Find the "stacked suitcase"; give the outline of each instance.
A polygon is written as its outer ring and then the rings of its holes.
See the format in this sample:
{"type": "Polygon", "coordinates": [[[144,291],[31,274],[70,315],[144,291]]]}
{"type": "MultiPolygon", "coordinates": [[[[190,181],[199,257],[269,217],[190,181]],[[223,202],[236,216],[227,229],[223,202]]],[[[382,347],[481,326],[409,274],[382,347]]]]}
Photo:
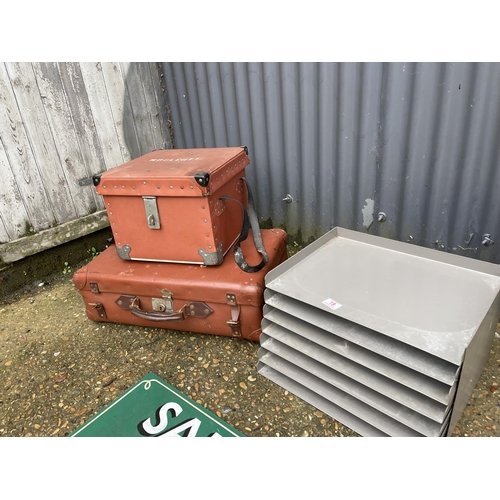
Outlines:
{"type": "Polygon", "coordinates": [[[264,276],[286,259],[286,233],[280,229],[260,230],[249,186],[245,177],[245,167],[249,164],[248,151],[243,147],[229,148],[206,148],[186,150],[157,150],[93,177],[97,193],[103,196],[113,235],[114,244],[74,274],[73,280],[85,303],[87,316],[94,321],[114,322],[244,338],[258,342],[260,336],[263,305],[264,276]]]}

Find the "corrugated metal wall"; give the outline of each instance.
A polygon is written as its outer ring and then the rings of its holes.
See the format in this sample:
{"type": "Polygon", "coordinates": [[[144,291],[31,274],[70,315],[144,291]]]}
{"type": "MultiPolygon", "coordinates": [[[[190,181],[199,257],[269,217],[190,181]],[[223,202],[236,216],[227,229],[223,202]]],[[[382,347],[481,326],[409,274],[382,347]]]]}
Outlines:
{"type": "Polygon", "coordinates": [[[248,172],[262,221],[271,220],[274,226],[285,225],[290,235],[306,240],[319,236],[335,226],[367,232],[492,262],[500,263],[500,140],[500,63],[172,63],[164,62],[163,66],[176,148],[248,145],[252,162],[248,172]],[[488,246],[482,245],[485,233],[498,243],[488,246]],[[379,223],[378,212],[386,213],[386,220],[379,223]],[[294,199],[290,204],[282,200],[289,194],[294,199]]]}

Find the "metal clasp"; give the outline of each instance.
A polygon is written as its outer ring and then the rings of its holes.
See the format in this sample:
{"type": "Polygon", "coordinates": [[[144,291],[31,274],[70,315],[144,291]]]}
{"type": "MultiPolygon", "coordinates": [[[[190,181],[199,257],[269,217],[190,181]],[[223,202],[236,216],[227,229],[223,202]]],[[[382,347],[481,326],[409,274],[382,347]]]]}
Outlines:
{"type": "Polygon", "coordinates": [[[241,334],[240,320],[239,315],[240,317],[240,307],[237,303],[236,294],[226,293],[226,297],[227,303],[231,308],[231,319],[226,322],[230,327],[232,331],[233,336],[237,337],[241,337],[242,333],[241,334]]]}
{"type": "Polygon", "coordinates": [[[171,313],[173,312],[173,293],[166,289],[161,289],[162,298],[152,298],[152,308],[154,311],[158,311],[162,312],[171,313]]]}
{"type": "Polygon", "coordinates": [[[160,229],[160,221],[159,214],[157,206],[156,197],[154,196],[143,196],[144,203],[148,228],[153,229],[160,229]]]}

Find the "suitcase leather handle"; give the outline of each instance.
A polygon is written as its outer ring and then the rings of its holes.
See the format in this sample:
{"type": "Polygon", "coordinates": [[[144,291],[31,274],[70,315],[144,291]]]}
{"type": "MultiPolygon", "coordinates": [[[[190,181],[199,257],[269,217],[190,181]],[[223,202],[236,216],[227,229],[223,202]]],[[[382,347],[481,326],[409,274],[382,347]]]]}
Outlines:
{"type": "Polygon", "coordinates": [[[158,322],[163,321],[172,321],[183,320],[185,319],[184,312],[184,308],[177,312],[146,311],[142,310],[140,307],[139,297],[135,297],[130,303],[129,310],[132,315],[145,319],[158,322]]]}
{"type": "Polygon", "coordinates": [[[205,303],[201,302],[193,302],[187,303],[178,311],[144,311],[140,306],[140,301],[139,297],[130,295],[122,295],[115,301],[119,306],[125,310],[129,310],[131,314],[140,318],[156,322],[171,321],[180,321],[189,317],[204,318],[213,313],[213,309],[205,303]]]}
{"type": "Polygon", "coordinates": [[[234,198],[225,195],[220,198],[237,202],[243,210],[243,222],[241,231],[239,237],[234,246],[234,250],[233,251],[235,260],[240,269],[248,273],[253,273],[258,271],[264,267],[268,261],[268,256],[263,243],[252,194],[251,189],[245,177],[240,178],[244,183],[247,189],[248,195],[248,212],[240,201],[234,198]],[[248,237],[250,227],[251,227],[254,241],[257,250],[262,257],[261,262],[254,266],[249,265],[246,261],[241,250],[240,243],[248,237]]]}

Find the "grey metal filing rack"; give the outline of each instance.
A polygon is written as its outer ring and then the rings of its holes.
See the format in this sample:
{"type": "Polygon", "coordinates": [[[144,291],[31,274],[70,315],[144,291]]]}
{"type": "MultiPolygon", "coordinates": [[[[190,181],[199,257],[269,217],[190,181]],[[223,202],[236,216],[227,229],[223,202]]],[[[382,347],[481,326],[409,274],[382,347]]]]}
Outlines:
{"type": "Polygon", "coordinates": [[[450,436],[458,422],[486,362],[500,313],[500,267],[493,264],[346,229],[335,228],[268,273],[266,279],[265,302],[257,370],[260,374],[293,393],[363,436],[450,436]]]}

